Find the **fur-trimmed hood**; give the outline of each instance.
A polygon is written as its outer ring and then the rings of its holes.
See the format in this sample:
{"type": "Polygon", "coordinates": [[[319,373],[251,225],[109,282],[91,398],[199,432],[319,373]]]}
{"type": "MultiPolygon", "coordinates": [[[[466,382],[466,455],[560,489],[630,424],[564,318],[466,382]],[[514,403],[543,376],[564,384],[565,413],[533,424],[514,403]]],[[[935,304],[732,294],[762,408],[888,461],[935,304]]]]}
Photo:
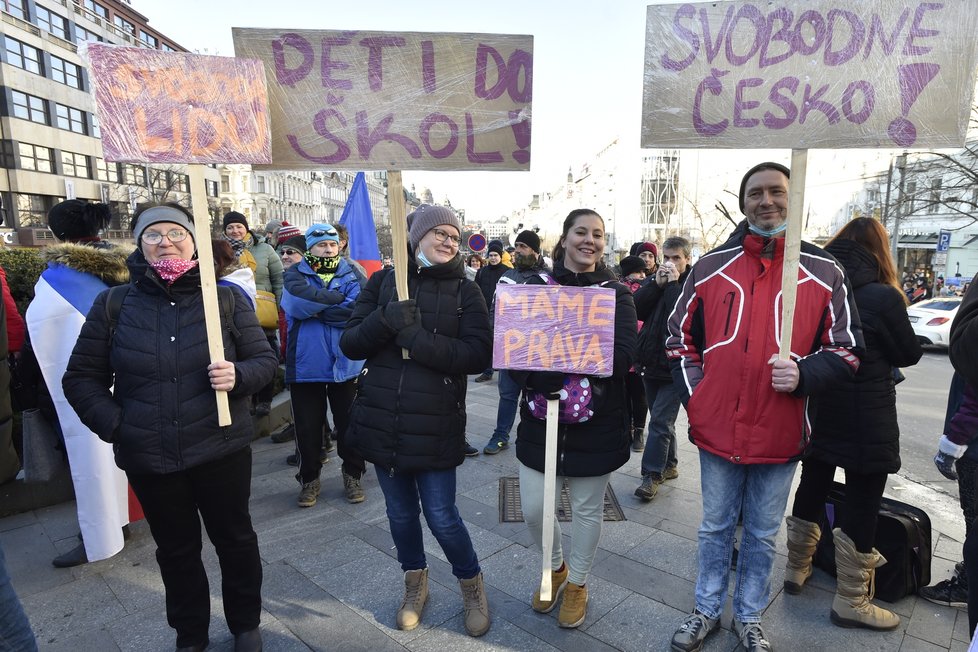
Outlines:
{"type": "Polygon", "coordinates": [[[40,252],[46,262],[60,264],[74,270],[95,276],[110,286],[119,285],[129,282],[129,271],[125,261],[132,250],[114,245],[99,247],[69,243],[63,243],[47,247],[40,252]]]}

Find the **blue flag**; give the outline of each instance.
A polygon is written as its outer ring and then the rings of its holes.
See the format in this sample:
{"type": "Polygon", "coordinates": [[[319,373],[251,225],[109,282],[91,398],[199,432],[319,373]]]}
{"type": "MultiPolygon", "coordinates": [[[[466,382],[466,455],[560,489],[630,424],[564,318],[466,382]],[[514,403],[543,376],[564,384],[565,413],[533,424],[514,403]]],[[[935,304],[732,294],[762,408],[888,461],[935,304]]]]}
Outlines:
{"type": "Polygon", "coordinates": [[[353,183],[352,188],[339,223],[347,229],[349,236],[350,257],[360,263],[366,271],[368,276],[382,268],[382,264],[368,192],[366,185],[364,172],[358,172],[353,183]]]}

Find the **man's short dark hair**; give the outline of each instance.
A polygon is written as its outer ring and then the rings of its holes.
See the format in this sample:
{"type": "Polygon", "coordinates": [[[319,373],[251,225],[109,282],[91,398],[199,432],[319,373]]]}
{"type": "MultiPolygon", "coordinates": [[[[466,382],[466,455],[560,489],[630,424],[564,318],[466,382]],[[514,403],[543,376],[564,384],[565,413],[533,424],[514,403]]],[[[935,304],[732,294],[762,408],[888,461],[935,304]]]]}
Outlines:
{"type": "Polygon", "coordinates": [[[743,177],[740,185],[738,197],[740,211],[745,214],[745,196],[746,184],[751,176],[761,171],[768,170],[775,170],[780,172],[790,179],[790,169],[781,164],[773,162],[763,162],[749,169],[743,177]]]}
{"type": "Polygon", "coordinates": [[[669,249],[682,251],[685,258],[689,259],[691,256],[691,243],[686,238],[679,236],[672,236],[665,240],[662,245],[663,250],[669,249]]]}

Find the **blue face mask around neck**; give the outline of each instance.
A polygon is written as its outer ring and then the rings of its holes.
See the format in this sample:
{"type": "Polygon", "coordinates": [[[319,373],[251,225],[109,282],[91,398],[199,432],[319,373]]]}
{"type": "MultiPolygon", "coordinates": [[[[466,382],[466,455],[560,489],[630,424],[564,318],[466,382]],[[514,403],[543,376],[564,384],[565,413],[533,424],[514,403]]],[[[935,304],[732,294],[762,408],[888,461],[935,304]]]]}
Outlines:
{"type": "Polygon", "coordinates": [[[422,267],[431,267],[435,264],[429,261],[422,251],[419,250],[416,256],[417,261],[420,263],[422,267]]]}
{"type": "Polygon", "coordinates": [[[761,228],[749,223],[749,230],[753,233],[760,236],[769,238],[777,235],[785,231],[787,227],[787,223],[786,221],[770,230],[759,229],[761,228]]]}

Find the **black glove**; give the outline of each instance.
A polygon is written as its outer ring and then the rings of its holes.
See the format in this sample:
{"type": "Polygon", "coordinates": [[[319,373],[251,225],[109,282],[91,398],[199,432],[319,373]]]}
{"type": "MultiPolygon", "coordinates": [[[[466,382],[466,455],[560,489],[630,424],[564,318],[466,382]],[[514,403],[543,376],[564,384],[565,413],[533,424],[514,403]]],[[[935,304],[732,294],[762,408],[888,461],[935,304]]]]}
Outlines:
{"type": "Polygon", "coordinates": [[[390,302],[384,307],[382,315],[384,320],[391,329],[398,332],[409,326],[415,322],[416,302],[413,298],[407,300],[390,302]]]}
{"type": "Polygon", "coordinates": [[[934,462],[937,468],[943,476],[950,480],[957,480],[958,476],[954,464],[956,460],[952,455],[939,451],[934,458],[934,462]]]}
{"type": "Polygon", "coordinates": [[[527,378],[527,388],[533,390],[545,395],[548,400],[554,400],[558,399],[560,390],[563,389],[565,374],[558,372],[550,372],[534,371],[529,374],[527,378]]]}

